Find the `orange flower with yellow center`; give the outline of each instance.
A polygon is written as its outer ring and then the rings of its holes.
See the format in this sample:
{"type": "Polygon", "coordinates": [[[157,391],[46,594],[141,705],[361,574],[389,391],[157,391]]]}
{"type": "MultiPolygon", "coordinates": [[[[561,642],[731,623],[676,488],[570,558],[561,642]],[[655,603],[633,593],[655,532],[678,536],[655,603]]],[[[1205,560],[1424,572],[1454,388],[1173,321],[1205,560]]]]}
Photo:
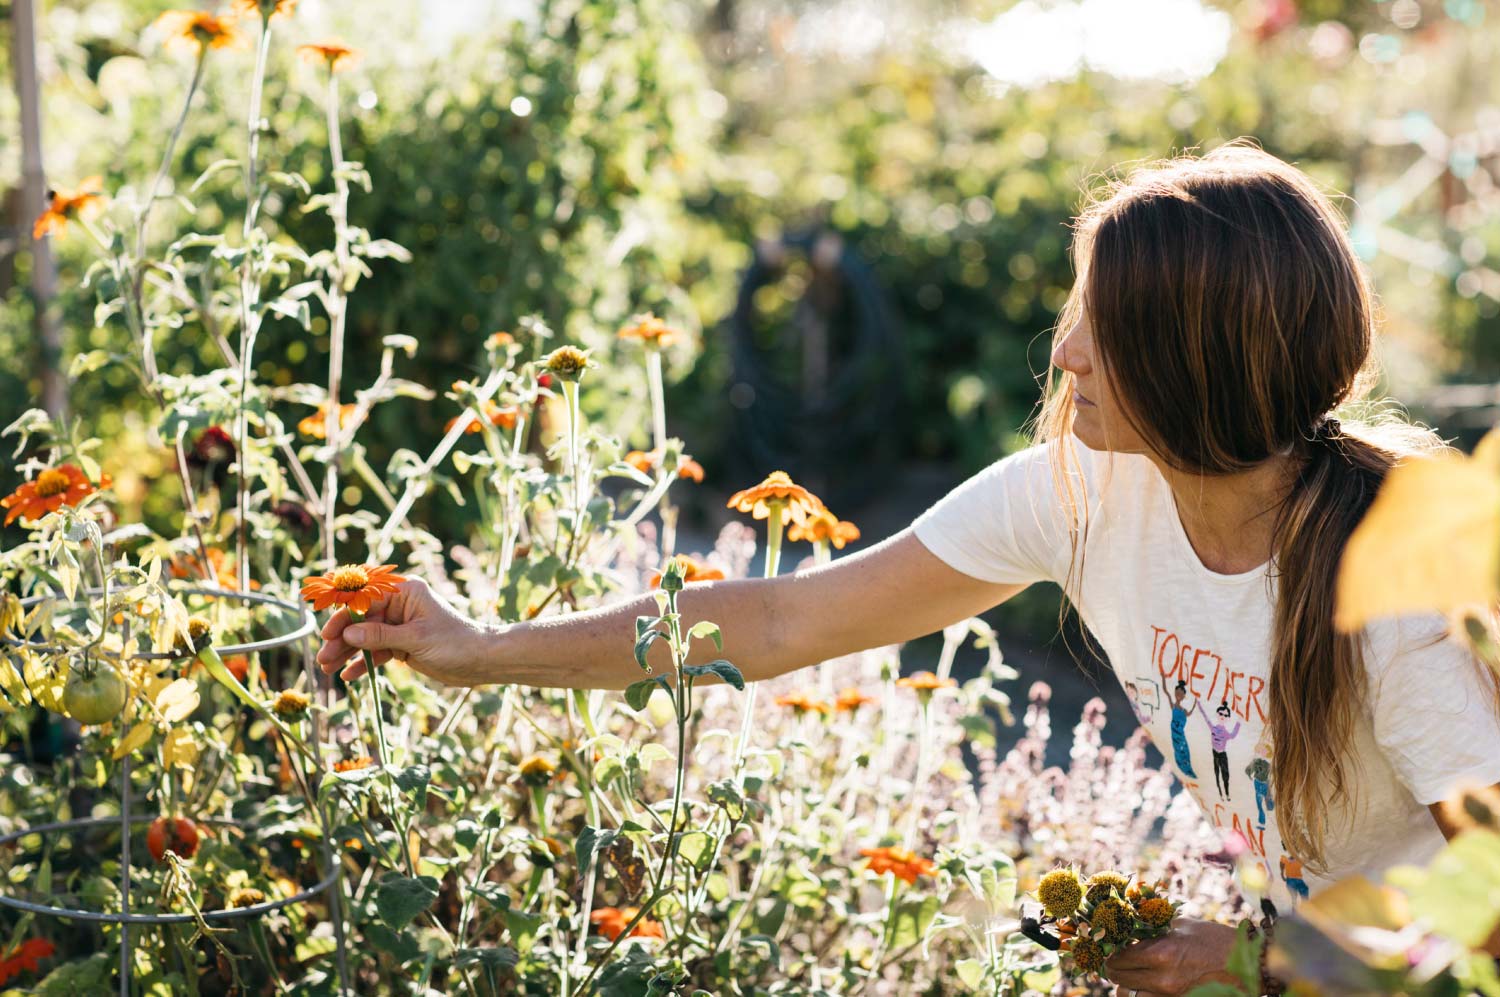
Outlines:
{"type": "Polygon", "coordinates": [[[374,758],[368,754],[334,762],[333,768],[334,772],[346,772],[370,768],[374,763],[374,758]]]}
{"type": "Polygon", "coordinates": [[[291,16],[295,9],[298,0],[234,0],[234,6],[242,16],[258,15],[267,20],[274,16],[291,16]]]}
{"type": "Polygon", "coordinates": [[[327,575],[311,577],[303,582],[300,594],[304,600],[312,603],[314,611],[321,611],[335,605],[343,606],[360,615],[367,613],[374,602],[382,600],[395,593],[406,577],[393,573],[394,565],[387,564],[378,566],[358,565],[343,565],[327,575]]]}
{"type": "Polygon", "coordinates": [[[930,860],[919,856],[907,849],[895,847],[862,848],[860,855],[868,859],[868,868],[873,874],[880,875],[889,872],[909,884],[914,884],[919,876],[932,874],[937,866],[930,860]]]}
{"type": "Polygon", "coordinates": [[[899,687],[909,688],[921,693],[930,694],[940,689],[955,687],[957,683],[953,678],[940,678],[931,671],[920,671],[910,676],[898,678],[895,684],[899,687]]]}
{"type": "MultiPolygon", "coordinates": [[[[519,408],[515,406],[501,406],[489,399],[482,403],[483,418],[493,425],[506,430],[515,429],[519,416],[519,408]]],[[[481,420],[472,420],[464,431],[469,434],[482,432],[483,426],[481,420]]],[[[445,424],[444,433],[449,432],[462,416],[450,420],[445,424]]]]}
{"type": "Polygon", "coordinates": [[[852,712],[857,710],[862,706],[877,702],[876,698],[863,694],[857,687],[848,687],[840,692],[834,704],[835,709],[840,712],[852,712]]]}
{"type": "Polygon", "coordinates": [[[661,348],[668,346],[679,339],[681,334],[652,313],[633,318],[631,323],[621,328],[618,333],[618,338],[639,340],[648,347],[661,348]]]}
{"type": "MultiPolygon", "coordinates": [[[[637,450],[631,450],[622,458],[633,467],[645,474],[654,473],[658,463],[658,455],[637,450]]],[[[688,457],[683,457],[678,462],[677,477],[689,479],[700,484],[704,479],[704,471],[700,463],[688,457]]]]}
{"type": "MultiPolygon", "coordinates": [[[[721,570],[704,565],[684,554],[678,554],[672,559],[682,565],[685,583],[700,582],[723,580],[725,576],[721,570]]],[[[652,575],[648,583],[649,588],[659,588],[663,573],[659,572],[652,575]]]]}
{"type": "MultiPolygon", "coordinates": [[[[9,510],[3,524],[8,525],[18,518],[34,522],[66,505],[76,506],[87,496],[98,490],[88,479],[81,469],[71,463],[44,470],[33,480],[22,484],[14,492],[0,500],[0,506],[9,510]]],[[[108,475],[102,475],[99,487],[108,487],[111,480],[108,475]]]]}
{"type": "Polygon", "coordinates": [[[105,201],[102,189],[102,177],[92,176],[83,180],[77,191],[69,192],[55,189],[48,192],[48,207],[35,221],[33,228],[33,237],[38,240],[51,233],[61,234],[66,228],[67,223],[72,220],[91,217],[101,210],[105,201]]]}
{"type": "Polygon", "coordinates": [[[231,19],[199,11],[187,10],[171,10],[159,15],[154,26],[165,35],[165,45],[169,47],[189,48],[196,53],[206,48],[224,48],[238,44],[240,37],[231,19]]]}
{"type": "Polygon", "coordinates": [[[847,543],[860,538],[859,528],[852,522],[840,520],[825,508],[809,517],[806,523],[794,524],[788,529],[787,538],[793,541],[822,542],[830,543],[836,548],[842,550],[847,543]]]}
{"type": "MultiPolygon", "coordinates": [[[[317,439],[326,439],[326,423],[328,409],[326,403],[318,406],[315,412],[299,421],[297,429],[303,435],[317,439]]],[[[352,403],[339,405],[338,425],[340,429],[344,429],[358,406],[352,403]]]]}
{"type": "Polygon", "coordinates": [[[350,68],[360,60],[361,52],[342,44],[340,40],[332,39],[323,42],[303,45],[298,47],[297,51],[306,62],[313,64],[324,63],[332,73],[345,68],[350,68]]]}
{"type": "Polygon", "coordinates": [[[793,708],[800,716],[810,712],[826,715],[831,714],[832,708],[826,701],[814,699],[808,691],[799,691],[794,693],[777,697],[775,701],[775,705],[793,708]]]}
{"type": "Polygon", "coordinates": [[[822,501],[801,486],[794,483],[784,471],[774,471],[759,484],[735,493],[727,502],[726,506],[743,513],[750,513],[753,519],[768,519],[773,505],[783,509],[782,519],[801,524],[824,508],[822,501]]]}
{"type": "MultiPolygon", "coordinates": [[[[590,916],[591,922],[599,928],[601,934],[612,941],[616,940],[639,913],[639,907],[614,908],[604,907],[593,911],[590,916]]],[[[664,930],[661,923],[643,917],[630,933],[629,937],[646,937],[665,940],[664,930]]]]}

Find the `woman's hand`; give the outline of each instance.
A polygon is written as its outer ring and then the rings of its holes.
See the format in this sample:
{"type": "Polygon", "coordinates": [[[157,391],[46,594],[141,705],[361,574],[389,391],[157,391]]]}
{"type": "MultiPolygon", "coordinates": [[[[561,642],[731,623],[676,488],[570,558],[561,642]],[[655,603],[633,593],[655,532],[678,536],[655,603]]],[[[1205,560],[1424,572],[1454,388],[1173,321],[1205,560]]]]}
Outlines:
{"type": "Polygon", "coordinates": [[[1133,944],[1118,952],[1106,963],[1105,976],[1117,985],[1116,994],[1125,997],[1133,992],[1140,997],[1181,997],[1197,986],[1213,982],[1238,983],[1237,979],[1226,971],[1231,950],[1237,938],[1236,928],[1198,919],[1182,918],[1173,922],[1171,930],[1160,938],[1133,944]]]}
{"type": "Polygon", "coordinates": [[[370,651],[377,666],[393,659],[403,660],[415,669],[447,685],[472,686],[495,680],[486,674],[486,639],[493,635],[478,624],[457,613],[437,598],[423,580],[415,578],[403,582],[386,600],[374,603],[364,620],[352,624],[348,610],[339,610],[322,628],[324,643],[316,658],[325,673],[340,671],[345,680],[353,681],[367,671],[361,651],[370,651]]]}

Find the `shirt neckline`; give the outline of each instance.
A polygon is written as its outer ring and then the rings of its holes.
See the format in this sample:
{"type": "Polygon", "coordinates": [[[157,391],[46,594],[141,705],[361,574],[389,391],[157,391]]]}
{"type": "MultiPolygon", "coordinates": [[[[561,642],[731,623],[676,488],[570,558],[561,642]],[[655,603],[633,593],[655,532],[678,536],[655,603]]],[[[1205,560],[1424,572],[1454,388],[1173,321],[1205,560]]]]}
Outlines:
{"type": "Polygon", "coordinates": [[[1153,465],[1151,469],[1159,488],[1169,526],[1169,530],[1180,553],[1192,571],[1203,580],[1220,585],[1238,585],[1264,578],[1270,565],[1270,559],[1244,572],[1230,573],[1215,572],[1204,564],[1193,546],[1182,523],[1179,511],[1171,488],[1153,465]]]}

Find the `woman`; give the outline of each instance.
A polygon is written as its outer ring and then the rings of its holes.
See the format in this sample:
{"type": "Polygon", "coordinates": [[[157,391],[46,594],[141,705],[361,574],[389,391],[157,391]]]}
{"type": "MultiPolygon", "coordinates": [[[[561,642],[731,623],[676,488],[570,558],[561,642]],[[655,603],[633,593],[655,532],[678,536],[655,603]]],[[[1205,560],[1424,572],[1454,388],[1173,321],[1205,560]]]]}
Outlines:
{"type": "MultiPolygon", "coordinates": [[[[1341,550],[1390,466],[1409,456],[1440,449],[1434,435],[1405,425],[1343,426],[1332,411],[1359,398],[1367,387],[1376,302],[1333,204],[1303,173],[1255,148],[1232,144],[1201,158],[1183,157],[1139,169],[1094,198],[1077,221],[1073,248],[1077,280],[1061,317],[1037,446],[994,463],[934,505],[901,534],[855,556],[790,576],[689,586],[680,599],[686,622],[708,618],[722,624],[726,655],[751,679],[763,679],[852,651],[911,639],[990,608],[1037,581],[1058,582],[1123,681],[1175,689],[1174,709],[1145,725],[1215,824],[1242,836],[1277,909],[1334,878],[1429,859],[1450,832],[1438,810],[1462,782],[1500,782],[1500,714],[1495,683],[1436,616],[1396,619],[1347,636],[1333,628],[1334,578],[1341,550]],[[1267,759],[1276,806],[1263,814],[1251,785],[1227,780],[1258,758],[1267,759]],[[1215,798],[1191,774],[1190,755],[1215,754],[1215,798]],[[1187,729],[1187,703],[1207,700],[1225,722],[1187,729]]],[[[485,628],[455,615],[418,582],[409,582],[365,623],[350,627],[341,613],[324,628],[323,667],[357,677],[356,648],[375,650],[377,663],[395,655],[443,682],[621,688],[639,675],[629,653],[634,617],[655,612],[651,595],[561,619],[485,628]]],[[[1142,995],[1177,995],[1223,975],[1234,932],[1229,926],[1181,918],[1166,937],[1119,952],[1109,965],[1112,980],[1142,995]]]]}

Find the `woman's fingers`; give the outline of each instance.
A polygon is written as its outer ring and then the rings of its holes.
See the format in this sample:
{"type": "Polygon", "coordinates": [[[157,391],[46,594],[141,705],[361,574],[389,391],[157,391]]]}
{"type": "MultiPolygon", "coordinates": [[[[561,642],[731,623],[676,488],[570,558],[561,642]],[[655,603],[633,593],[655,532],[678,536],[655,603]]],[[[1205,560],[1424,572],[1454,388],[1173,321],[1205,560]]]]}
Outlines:
{"type": "MultiPolygon", "coordinates": [[[[328,674],[332,674],[344,666],[350,657],[360,652],[343,639],[343,632],[351,623],[350,616],[347,610],[341,609],[323,626],[322,635],[325,640],[324,646],[317,652],[316,659],[323,671],[328,674]]],[[[383,608],[372,611],[365,619],[374,622],[384,622],[385,616],[383,608]]]]}

